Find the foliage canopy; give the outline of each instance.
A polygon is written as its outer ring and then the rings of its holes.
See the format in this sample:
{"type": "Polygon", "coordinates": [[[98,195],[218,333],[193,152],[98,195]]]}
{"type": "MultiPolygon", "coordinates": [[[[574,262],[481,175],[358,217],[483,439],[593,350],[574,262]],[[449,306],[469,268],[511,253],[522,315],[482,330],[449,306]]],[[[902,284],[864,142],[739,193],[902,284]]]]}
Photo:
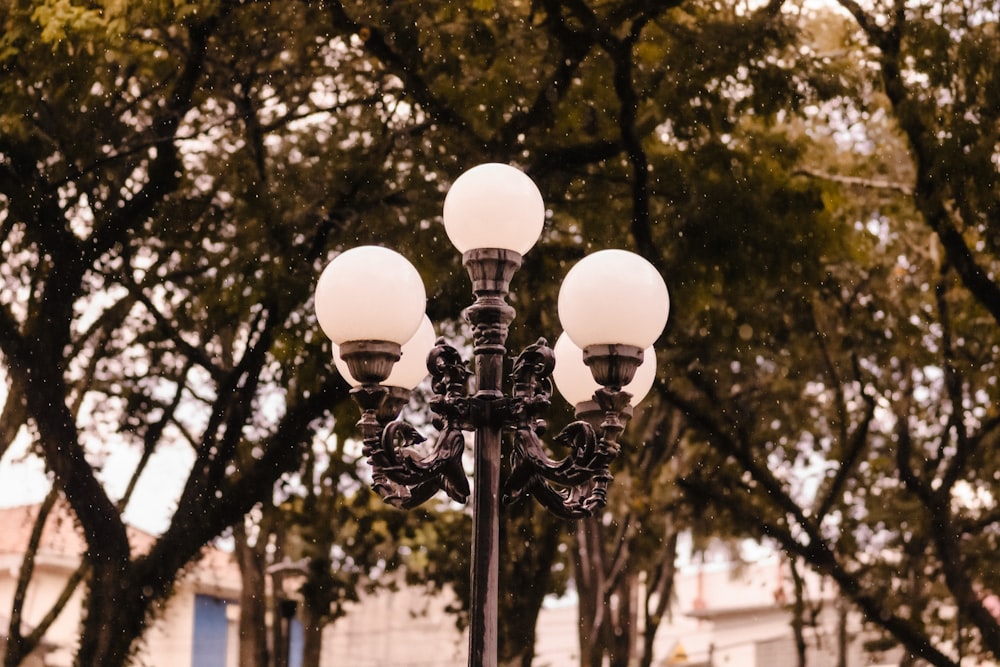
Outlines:
{"type": "MultiPolygon", "coordinates": [[[[332,431],[342,443],[351,429],[346,388],[333,369],[309,305],[312,284],[325,262],[347,246],[373,242],[404,249],[426,278],[431,316],[456,330],[454,304],[467,301],[463,272],[437,221],[448,182],[477,161],[514,161],[536,179],[552,211],[546,231],[516,280],[514,346],[559,333],[553,315],[557,283],[575,259],[600,246],[629,246],[664,271],[675,307],[658,359],[663,370],[648,410],[635,418],[634,443],[604,521],[574,528],[575,552],[603,528],[620,529],[612,551],[576,564],[577,587],[590,567],[595,602],[639,578],[667,582],[677,532],[683,529],[768,538],[791,557],[833,579],[869,622],[933,665],[955,665],[961,655],[1000,655],[1000,627],[985,602],[1000,586],[985,562],[996,549],[1000,234],[1000,75],[997,1],[839,3],[838,10],[791,3],[526,1],[457,3],[298,2],[1,0],[0,5],[0,353],[8,390],[0,426],[0,455],[23,428],[71,505],[88,543],[88,596],[78,664],[122,664],[146,626],[149,611],[201,549],[301,471],[332,431]],[[133,558],[119,513],[126,499],[110,496],[98,470],[102,446],[132,445],[145,461],[164,442],[187,442],[195,460],[170,525],[148,555],[133,558]]],[[[511,576],[562,578],[558,532],[521,507],[510,514],[511,576]],[[530,534],[540,548],[519,549],[530,534]]],[[[330,496],[337,531],[301,528],[317,542],[348,540],[351,527],[378,520],[363,497],[330,496]]],[[[530,664],[532,628],[511,628],[505,657],[530,664]]],[[[584,660],[627,660],[631,647],[601,640],[584,660]]],[[[345,452],[333,469],[347,481],[364,477],[356,461],[345,452]]],[[[330,482],[284,507],[294,514],[338,485],[330,482]]],[[[11,627],[9,652],[28,647],[19,627],[11,627]]],[[[651,597],[646,628],[663,615],[651,597]]],[[[461,551],[433,539],[433,554],[461,551]]],[[[537,612],[541,595],[518,601],[537,612]]]]}

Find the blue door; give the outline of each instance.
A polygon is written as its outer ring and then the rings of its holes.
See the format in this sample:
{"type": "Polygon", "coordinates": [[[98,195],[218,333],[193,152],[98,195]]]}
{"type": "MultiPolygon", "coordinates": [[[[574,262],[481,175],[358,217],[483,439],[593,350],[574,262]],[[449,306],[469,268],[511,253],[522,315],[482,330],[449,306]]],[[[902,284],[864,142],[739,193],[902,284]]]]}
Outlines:
{"type": "Polygon", "coordinates": [[[302,661],[304,644],[303,629],[299,619],[293,617],[290,622],[289,627],[289,650],[288,663],[289,667],[301,667],[302,661]]]}
{"type": "Polygon", "coordinates": [[[225,667],[226,663],[228,636],[228,622],[226,612],[228,601],[210,596],[197,594],[194,600],[194,624],[192,658],[192,667],[225,667]]]}

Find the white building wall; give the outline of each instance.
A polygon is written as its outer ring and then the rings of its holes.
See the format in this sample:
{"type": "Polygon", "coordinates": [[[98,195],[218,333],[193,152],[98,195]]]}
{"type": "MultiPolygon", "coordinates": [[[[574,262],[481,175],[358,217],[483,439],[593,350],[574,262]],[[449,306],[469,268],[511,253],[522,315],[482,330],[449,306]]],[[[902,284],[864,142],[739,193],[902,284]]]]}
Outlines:
{"type": "Polygon", "coordinates": [[[541,610],[536,631],[536,658],[534,664],[538,667],[579,667],[578,615],[576,605],[565,601],[558,601],[546,605],[541,610]]]}
{"type": "Polygon", "coordinates": [[[431,598],[421,589],[401,587],[399,591],[383,591],[363,598],[362,602],[353,606],[347,616],[328,626],[324,632],[323,665],[331,667],[465,667],[467,663],[467,640],[456,628],[454,616],[446,613],[447,595],[441,595],[431,598]]]}
{"type": "Polygon", "coordinates": [[[711,654],[712,662],[712,667],[776,667],[774,666],[760,666],[756,665],[756,647],[752,644],[740,644],[732,646],[714,648],[711,654]]]}
{"type": "MultiPolygon", "coordinates": [[[[149,629],[141,642],[135,660],[136,667],[191,667],[194,623],[194,582],[186,581],[181,583],[166,604],[160,606],[149,629]]],[[[61,593],[71,570],[66,563],[48,564],[44,562],[37,564],[22,610],[23,623],[33,628],[48,612],[61,593]]],[[[46,666],[54,667],[69,667],[76,650],[82,615],[83,586],[80,586],[46,634],[44,642],[56,648],[45,657],[46,666]]],[[[13,598],[21,558],[3,554],[0,558],[0,609],[9,611],[13,598]]],[[[231,664],[219,667],[236,667],[238,637],[234,632],[230,637],[227,655],[231,664]]]]}
{"type": "MultiPolygon", "coordinates": [[[[63,563],[50,564],[39,558],[35,566],[34,575],[26,595],[22,609],[22,622],[26,628],[34,628],[49,611],[62,593],[68,576],[63,563]]],[[[71,664],[76,649],[83,590],[79,587],[67,603],[62,614],[55,620],[45,638],[47,642],[60,648],[50,655],[47,662],[55,667],[71,664]]],[[[5,553],[0,559],[0,607],[6,617],[9,612],[16,588],[22,558],[5,553]]]]}
{"type": "Polygon", "coordinates": [[[137,667],[191,667],[194,620],[193,613],[194,606],[193,602],[194,592],[190,587],[183,587],[178,589],[167,604],[158,607],[154,624],[146,634],[142,647],[137,658],[137,667]]]}
{"type": "MultiPolygon", "coordinates": [[[[762,653],[760,645],[790,637],[790,614],[775,605],[775,593],[781,583],[781,569],[776,559],[754,565],[737,574],[721,566],[687,569],[677,577],[673,613],[665,618],[656,636],[654,664],[659,665],[679,646],[692,662],[705,662],[711,656],[714,666],[755,667],[762,653]],[[699,609],[697,618],[689,615],[699,609]]],[[[424,590],[401,587],[398,592],[382,591],[353,606],[349,614],[325,629],[323,667],[466,667],[467,637],[457,630],[454,617],[446,611],[452,599],[445,594],[430,598],[424,590]]],[[[235,598],[233,582],[213,577],[209,562],[196,581],[189,578],[179,584],[173,597],[159,612],[142,645],[137,662],[142,667],[190,667],[194,629],[193,604],[195,589],[225,598],[235,598]]],[[[541,612],[537,632],[535,664],[539,667],[578,667],[577,608],[572,598],[548,602],[541,612]]],[[[39,561],[24,609],[25,623],[34,624],[45,614],[61,591],[72,564],[39,561]]],[[[48,657],[52,667],[71,664],[79,630],[82,590],[77,592],[47,635],[47,641],[62,648],[48,657]]],[[[0,613],[9,608],[21,562],[19,556],[0,553],[0,613]]],[[[238,642],[236,627],[238,606],[229,605],[230,635],[227,667],[235,667],[238,642]]],[[[809,660],[822,667],[825,657],[816,653],[809,660]]],[[[815,590],[815,595],[829,596],[831,591],[815,590]]]]}

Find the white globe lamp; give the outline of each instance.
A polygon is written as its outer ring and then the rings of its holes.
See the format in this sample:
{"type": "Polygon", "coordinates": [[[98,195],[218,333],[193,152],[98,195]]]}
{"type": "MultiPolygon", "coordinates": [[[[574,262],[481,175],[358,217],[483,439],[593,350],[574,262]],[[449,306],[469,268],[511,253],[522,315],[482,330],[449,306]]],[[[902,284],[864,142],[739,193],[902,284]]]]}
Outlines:
{"type": "Polygon", "coordinates": [[[338,346],[350,341],[381,341],[402,344],[411,338],[421,323],[426,303],[425,289],[419,274],[409,261],[393,250],[376,246],[362,246],[345,251],[332,260],[320,276],[315,292],[315,305],[318,321],[325,334],[338,346]]]}
{"type": "MultiPolygon", "coordinates": [[[[593,401],[593,394],[601,387],[594,378],[590,368],[584,363],[582,351],[565,332],[558,339],[553,348],[556,360],[552,378],[560,394],[572,405],[577,406],[583,403],[593,401]]],[[[656,374],[656,360],[654,347],[650,346],[644,350],[642,362],[637,369],[631,382],[624,386],[623,390],[631,394],[630,404],[633,408],[647,395],[655,380],[656,374]]]]}
{"type": "Polygon", "coordinates": [[[532,179],[514,166],[497,163],[484,163],[470,169],[456,179],[446,196],[443,211],[443,221],[448,237],[461,253],[479,249],[505,249],[523,255],[535,244],[541,233],[545,216],[545,207],[541,194],[532,179]]]}
{"type": "MultiPolygon", "coordinates": [[[[409,391],[416,387],[428,374],[426,362],[427,356],[435,344],[436,338],[433,325],[425,314],[421,323],[413,337],[401,346],[400,360],[394,364],[389,376],[380,384],[390,387],[398,387],[409,391]]],[[[333,355],[335,366],[347,382],[353,387],[362,384],[351,375],[348,363],[340,356],[340,346],[333,344],[333,355]]]]}
{"type": "Polygon", "coordinates": [[[617,249],[610,249],[596,252],[584,258],[571,268],[561,286],[558,298],[558,314],[564,330],[578,347],[585,350],[592,345],[629,345],[643,350],[653,344],[665,327],[669,312],[669,296],[663,278],[651,263],[634,253],[617,249]]]}

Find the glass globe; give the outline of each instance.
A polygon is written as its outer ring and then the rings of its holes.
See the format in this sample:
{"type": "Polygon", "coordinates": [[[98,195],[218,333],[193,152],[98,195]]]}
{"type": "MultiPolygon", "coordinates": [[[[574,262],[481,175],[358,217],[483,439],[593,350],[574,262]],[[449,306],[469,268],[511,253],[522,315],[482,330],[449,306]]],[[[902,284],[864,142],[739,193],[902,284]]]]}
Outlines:
{"type": "Polygon", "coordinates": [[[576,345],[582,349],[592,345],[630,345],[643,349],[653,344],[665,326],[669,311],[669,296],[663,279],[653,265],[637,254],[619,249],[601,250],[587,256],[571,268],[561,286],[558,298],[558,312],[563,328],[576,345]]]}
{"type": "MultiPolygon", "coordinates": [[[[420,325],[411,339],[402,345],[400,360],[395,363],[389,376],[379,384],[391,387],[398,387],[409,390],[415,388],[428,374],[426,360],[429,353],[435,344],[436,338],[433,326],[428,317],[424,315],[420,325]]],[[[356,386],[360,384],[351,374],[346,362],[341,358],[339,345],[333,344],[333,357],[336,368],[348,383],[352,386],[356,386]]]]}
{"type": "MultiPolygon", "coordinates": [[[[583,360],[583,352],[564,331],[558,339],[553,348],[556,359],[556,363],[552,374],[552,378],[559,392],[570,404],[575,406],[583,402],[593,400],[593,395],[600,387],[590,370],[583,360]]],[[[633,380],[622,389],[632,394],[629,405],[636,406],[646,396],[655,381],[656,371],[655,349],[651,346],[644,350],[643,361],[637,370],[633,380]]]]}
{"type": "Polygon", "coordinates": [[[408,260],[393,250],[376,246],[360,246],[344,252],[331,261],[320,276],[315,293],[315,305],[318,321],[325,334],[337,345],[350,341],[384,341],[402,344],[411,338],[421,323],[426,303],[425,289],[419,274],[408,260]]]}
{"type": "Polygon", "coordinates": [[[519,169],[505,164],[488,163],[478,165],[460,175],[451,187],[444,201],[443,219],[448,238],[462,254],[473,249],[495,248],[511,250],[523,256],[534,244],[540,235],[544,223],[545,209],[542,197],[535,183],[519,169]]]}

